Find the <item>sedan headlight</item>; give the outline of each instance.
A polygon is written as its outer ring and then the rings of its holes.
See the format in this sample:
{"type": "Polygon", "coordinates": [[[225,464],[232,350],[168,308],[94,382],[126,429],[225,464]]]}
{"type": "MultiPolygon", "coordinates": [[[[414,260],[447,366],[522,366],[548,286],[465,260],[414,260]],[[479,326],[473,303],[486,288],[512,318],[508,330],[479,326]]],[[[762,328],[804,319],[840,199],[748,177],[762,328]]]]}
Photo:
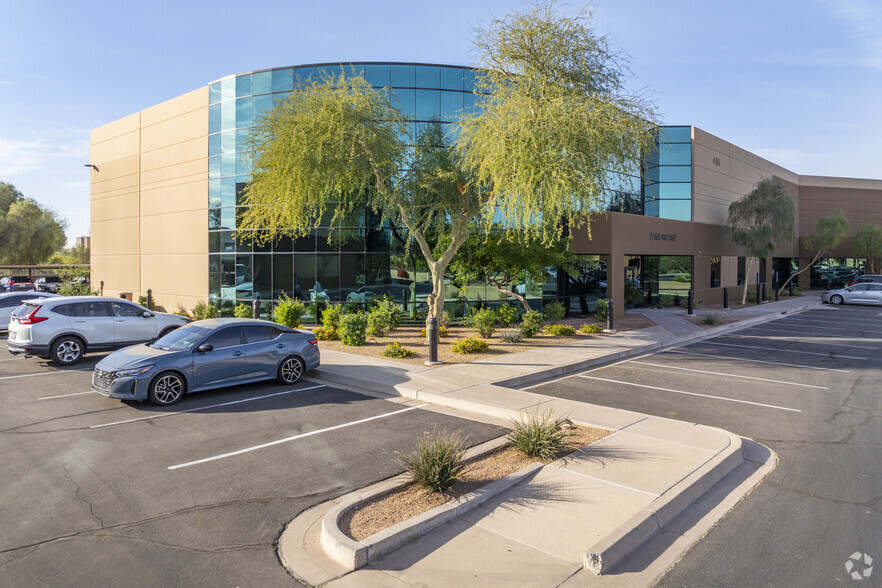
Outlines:
{"type": "Polygon", "coordinates": [[[113,378],[116,379],[124,377],[134,377],[145,373],[155,366],[151,364],[142,367],[119,371],[113,372],[113,378]]]}

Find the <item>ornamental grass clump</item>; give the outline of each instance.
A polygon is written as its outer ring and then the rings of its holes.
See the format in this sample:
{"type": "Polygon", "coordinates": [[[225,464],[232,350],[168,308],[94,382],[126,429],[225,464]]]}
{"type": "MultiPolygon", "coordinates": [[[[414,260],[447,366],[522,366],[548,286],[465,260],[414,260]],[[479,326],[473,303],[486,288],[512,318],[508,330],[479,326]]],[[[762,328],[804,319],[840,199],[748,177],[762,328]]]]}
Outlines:
{"type": "Polygon", "coordinates": [[[705,314],[701,322],[705,325],[714,326],[722,322],[722,320],[718,314],[715,313],[705,314]]]}
{"type": "Polygon", "coordinates": [[[449,433],[445,431],[440,433],[424,433],[418,442],[416,451],[406,456],[400,456],[401,464],[414,483],[430,492],[443,492],[450,489],[466,468],[465,459],[466,450],[464,444],[458,433],[449,433]]]}
{"type": "Polygon", "coordinates": [[[519,330],[510,330],[502,332],[501,337],[504,343],[511,344],[515,344],[521,342],[523,338],[519,330]]]}
{"type": "Polygon", "coordinates": [[[572,434],[565,426],[567,419],[563,417],[553,417],[551,413],[532,413],[512,421],[512,429],[507,436],[510,444],[529,457],[547,462],[553,460],[572,434]]]}

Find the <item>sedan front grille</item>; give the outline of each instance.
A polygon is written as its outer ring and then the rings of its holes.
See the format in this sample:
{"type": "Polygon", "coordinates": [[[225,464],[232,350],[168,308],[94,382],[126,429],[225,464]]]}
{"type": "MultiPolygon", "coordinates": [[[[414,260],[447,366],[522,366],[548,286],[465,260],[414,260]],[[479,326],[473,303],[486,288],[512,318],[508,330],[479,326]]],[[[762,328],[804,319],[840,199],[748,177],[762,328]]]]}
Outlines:
{"type": "Polygon", "coordinates": [[[114,382],[113,373],[111,372],[101,370],[96,368],[93,372],[92,382],[93,386],[102,390],[108,390],[114,382]]]}

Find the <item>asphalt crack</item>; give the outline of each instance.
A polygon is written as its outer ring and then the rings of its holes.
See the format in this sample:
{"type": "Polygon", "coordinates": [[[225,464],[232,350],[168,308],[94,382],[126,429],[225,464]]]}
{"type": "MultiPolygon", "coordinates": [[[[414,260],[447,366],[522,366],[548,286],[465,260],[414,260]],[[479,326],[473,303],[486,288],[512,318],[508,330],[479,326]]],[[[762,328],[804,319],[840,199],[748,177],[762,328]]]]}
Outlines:
{"type": "Polygon", "coordinates": [[[61,465],[64,471],[64,477],[75,487],[75,497],[86,505],[88,506],[90,514],[98,521],[102,529],[104,526],[104,522],[100,516],[95,511],[93,504],[83,496],[81,494],[81,489],[78,483],[73,478],[64,460],[62,460],[61,465]]]}

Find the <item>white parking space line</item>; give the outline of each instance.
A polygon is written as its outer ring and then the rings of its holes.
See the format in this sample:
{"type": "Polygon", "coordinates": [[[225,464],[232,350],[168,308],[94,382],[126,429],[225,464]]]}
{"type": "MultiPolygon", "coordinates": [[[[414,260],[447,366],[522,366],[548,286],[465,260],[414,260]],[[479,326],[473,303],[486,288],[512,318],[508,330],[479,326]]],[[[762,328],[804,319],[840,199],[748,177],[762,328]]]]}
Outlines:
{"type": "Polygon", "coordinates": [[[610,379],[601,378],[580,374],[578,377],[611,383],[615,383],[624,385],[675,393],[726,401],[751,405],[800,413],[803,411],[797,409],[736,399],[690,392],[628,382],[610,379]]]}
{"type": "Polygon", "coordinates": [[[797,326],[808,326],[819,329],[843,331],[843,330],[853,332],[857,331],[863,333],[877,333],[882,334],[882,330],[865,329],[866,323],[844,323],[844,321],[816,319],[802,319],[800,320],[790,319],[786,324],[796,323],[797,326]],[[839,325],[838,327],[828,327],[811,324],[817,322],[839,325]]]}
{"type": "MultiPolygon", "coordinates": [[[[813,335],[817,339],[820,334],[813,330],[805,330],[795,329],[788,327],[785,329],[778,329],[770,327],[753,326],[744,330],[756,330],[769,331],[779,333],[787,333],[813,335]]],[[[871,341],[877,341],[882,342],[882,339],[878,339],[866,337],[853,337],[856,339],[871,341]]],[[[879,347],[870,347],[873,349],[877,349],[879,347]]]]}
{"type": "Polygon", "coordinates": [[[829,353],[814,352],[791,350],[783,348],[777,348],[749,345],[730,344],[715,342],[705,341],[704,344],[733,347],[752,349],[773,351],[789,353],[801,354],[840,358],[860,360],[865,360],[870,359],[865,357],[842,355],[835,352],[829,353]]]}
{"type": "Polygon", "coordinates": [[[172,416],[204,410],[255,401],[272,397],[279,396],[324,387],[324,385],[318,385],[309,387],[285,391],[254,397],[216,404],[199,407],[173,412],[155,414],[150,416],[94,425],[89,428],[93,429],[100,428],[153,419],[172,416]]]}
{"type": "Polygon", "coordinates": [[[90,394],[98,394],[95,392],[90,390],[90,391],[75,393],[60,395],[44,397],[37,398],[37,400],[43,400],[63,398],[74,396],[90,394]]]}
{"type": "Polygon", "coordinates": [[[832,343],[820,341],[813,341],[806,338],[782,336],[774,337],[766,335],[727,334],[726,337],[735,337],[748,338],[746,337],[772,339],[787,341],[792,341],[809,344],[823,345],[853,348],[875,350],[879,347],[871,346],[864,346],[832,343]]]}
{"type": "Polygon", "coordinates": [[[0,360],[0,362],[11,361],[21,360],[25,358],[12,357],[14,358],[12,358],[4,359],[0,360]]]}
{"type": "Polygon", "coordinates": [[[28,377],[50,375],[56,375],[60,373],[64,373],[74,371],[93,371],[93,368],[82,368],[80,369],[45,372],[41,372],[25,374],[10,376],[6,376],[0,377],[0,380],[4,380],[21,378],[28,377]]]}
{"type": "Polygon", "coordinates": [[[812,366],[769,361],[726,356],[673,350],[667,350],[661,353],[673,353],[713,358],[726,360],[768,364],[778,366],[782,366],[818,370],[846,373],[850,373],[850,370],[812,366]]]}
{"type": "Polygon", "coordinates": [[[745,379],[788,385],[828,390],[828,387],[791,382],[777,380],[764,378],[717,372],[660,364],[631,360],[626,363],[652,366],[667,369],[672,369],[706,374],[745,379]]]}
{"type": "Polygon", "coordinates": [[[308,437],[376,420],[393,416],[428,406],[428,403],[403,409],[350,422],[293,436],[227,453],[206,458],[190,462],[170,466],[166,469],[174,470],[235,456],[265,448],[308,437]]]}

